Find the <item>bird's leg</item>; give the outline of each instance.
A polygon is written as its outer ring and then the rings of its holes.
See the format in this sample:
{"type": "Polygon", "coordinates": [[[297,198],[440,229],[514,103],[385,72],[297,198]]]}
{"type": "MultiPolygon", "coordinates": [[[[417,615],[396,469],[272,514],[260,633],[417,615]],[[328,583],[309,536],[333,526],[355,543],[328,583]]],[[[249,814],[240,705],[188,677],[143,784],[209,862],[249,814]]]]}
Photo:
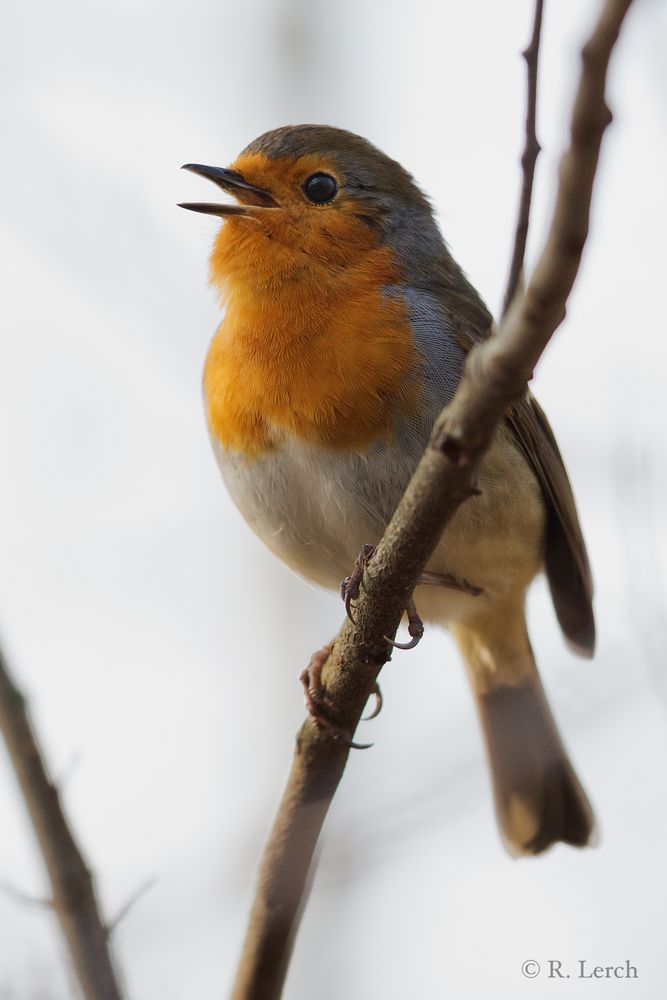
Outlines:
{"type": "Polygon", "coordinates": [[[464,579],[459,580],[451,574],[445,573],[441,573],[425,570],[420,576],[418,580],[418,585],[432,585],[445,587],[450,589],[454,589],[472,596],[480,596],[483,592],[482,588],[464,579]]]}
{"type": "MultiPolygon", "coordinates": [[[[369,749],[373,744],[361,744],[353,741],[350,733],[333,720],[328,711],[321,681],[321,673],[331,653],[334,643],[332,641],[313,653],[307,666],[300,675],[300,680],[304,690],[306,707],[311,717],[318,728],[328,731],[333,738],[354,749],[369,749]]],[[[375,681],[373,693],[376,699],[376,705],[368,719],[373,719],[378,715],[382,705],[382,698],[379,686],[375,681]]]]}
{"type": "MultiPolygon", "coordinates": [[[[418,585],[436,585],[457,590],[472,596],[480,596],[483,592],[482,588],[465,580],[460,580],[450,574],[430,572],[425,570],[418,579],[418,585]]],[[[386,641],[396,648],[406,650],[414,648],[424,635],[424,626],[415,606],[414,598],[411,598],[406,608],[408,619],[408,630],[411,640],[406,643],[400,643],[385,637],[386,641]]]]}
{"type": "Polygon", "coordinates": [[[408,631],[411,638],[409,642],[403,643],[384,637],[393,647],[403,650],[409,650],[415,648],[423,636],[424,632],[424,625],[418,613],[415,605],[414,598],[411,598],[407,604],[406,611],[408,618],[408,631]]]}
{"type": "Polygon", "coordinates": [[[360,587],[364,571],[367,565],[372,557],[375,550],[375,546],[365,542],[355,561],[351,574],[342,581],[340,587],[341,596],[344,602],[347,616],[354,625],[356,623],[352,613],[352,601],[358,597],[360,592],[360,587]]]}

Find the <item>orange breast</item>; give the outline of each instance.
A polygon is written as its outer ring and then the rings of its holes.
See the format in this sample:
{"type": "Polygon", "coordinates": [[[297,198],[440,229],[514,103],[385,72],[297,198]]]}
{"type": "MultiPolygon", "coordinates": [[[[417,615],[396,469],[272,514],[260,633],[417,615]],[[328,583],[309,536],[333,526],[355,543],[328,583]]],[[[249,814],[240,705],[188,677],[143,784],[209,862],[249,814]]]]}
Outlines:
{"type": "Polygon", "coordinates": [[[419,389],[419,364],[404,300],[384,293],[382,288],[400,280],[390,249],[376,245],[362,222],[343,217],[327,221],[329,238],[334,225],[341,229],[328,244],[328,260],[315,255],[313,244],[322,234],[276,230],[269,239],[265,230],[246,220],[231,219],[223,225],[211,257],[212,279],[223,286],[226,313],[210,347],[203,375],[210,430],[225,448],[253,455],[271,449],[288,433],[323,446],[360,450],[374,439],[390,433],[397,416],[415,405],[419,389]],[[331,259],[331,247],[338,248],[338,259],[331,259]]]}

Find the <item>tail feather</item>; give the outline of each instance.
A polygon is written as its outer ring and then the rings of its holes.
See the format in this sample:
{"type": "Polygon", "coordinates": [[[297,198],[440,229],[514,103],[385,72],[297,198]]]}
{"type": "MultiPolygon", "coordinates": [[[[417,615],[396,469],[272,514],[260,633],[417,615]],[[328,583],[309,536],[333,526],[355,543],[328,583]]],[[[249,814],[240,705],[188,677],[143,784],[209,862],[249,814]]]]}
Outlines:
{"type": "Polygon", "coordinates": [[[509,851],[513,854],[539,854],[558,841],[582,848],[590,841],[594,826],[592,809],[565,751],[538,678],[535,676],[515,686],[498,686],[478,695],[477,700],[491,770],[498,821],[509,851]]]}
{"type": "Polygon", "coordinates": [[[464,657],[480,716],[490,767],[498,822],[508,851],[514,855],[532,855],[541,853],[559,841],[581,848],[590,842],[594,829],[593,811],[564,748],[540,681],[527,634],[522,603],[515,602],[451,627],[464,657]]]}

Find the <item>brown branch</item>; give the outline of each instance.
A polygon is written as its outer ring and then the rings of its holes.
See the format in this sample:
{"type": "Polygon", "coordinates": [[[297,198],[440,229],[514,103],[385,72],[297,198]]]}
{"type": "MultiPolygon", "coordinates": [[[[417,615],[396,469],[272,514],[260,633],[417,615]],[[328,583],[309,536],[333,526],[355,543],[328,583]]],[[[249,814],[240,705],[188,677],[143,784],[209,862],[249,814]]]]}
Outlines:
{"type": "Polygon", "coordinates": [[[532,36],[529,44],[522,54],[526,64],[527,82],[527,103],[525,127],[525,144],[521,159],[522,175],[522,183],[511,263],[501,314],[504,316],[516,294],[522,279],[531,205],[533,185],[536,161],[541,149],[536,134],[536,112],[539,51],[543,11],[543,0],[536,0],[532,36]]]}
{"type": "MultiPolygon", "coordinates": [[[[393,636],[421,572],[455,510],[471,493],[479,464],[508,408],[522,396],[545,346],[564,317],[566,304],[579,266],[587,232],[592,190],[603,132],[611,119],[603,97],[609,58],[631,0],[606,0],[600,19],[582,53],[582,69],[572,117],[570,146],[561,163],[557,200],[545,249],[525,293],[518,295],[494,335],[470,353],[463,378],[453,403],[438,417],[431,441],[364,575],[364,587],[355,608],[356,625],[344,622],[322,676],[330,712],[342,727],[353,733],[389,650],[383,636],[393,636]]],[[[291,772],[261,863],[256,893],[233,993],[233,1000],[277,1000],[281,994],[309,870],[318,836],[347,759],[349,749],[308,719],[301,728],[291,772]]]]}
{"type": "Polygon", "coordinates": [[[0,649],[0,726],[49,875],[53,897],[51,905],[59,920],[68,948],[74,970],[86,1000],[122,1000],[122,994],[109,947],[108,932],[99,910],[93,878],[76,843],[64,814],[57,788],[50,779],[29,718],[24,697],[11,678],[3,655],[0,649]]]}

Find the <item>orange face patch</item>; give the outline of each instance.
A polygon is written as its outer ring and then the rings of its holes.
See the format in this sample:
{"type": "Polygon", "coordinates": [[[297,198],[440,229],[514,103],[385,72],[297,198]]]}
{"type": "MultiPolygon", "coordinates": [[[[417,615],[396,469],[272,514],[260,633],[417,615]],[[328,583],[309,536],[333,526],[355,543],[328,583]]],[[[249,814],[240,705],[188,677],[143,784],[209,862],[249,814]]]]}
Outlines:
{"type": "Polygon", "coordinates": [[[360,450],[377,438],[390,433],[397,416],[415,404],[419,389],[419,363],[404,300],[384,294],[384,288],[402,280],[391,250],[380,243],[377,231],[363,219],[360,204],[341,191],[334,201],[320,206],[310,203],[300,187],[308,176],[322,170],[339,179],[335,167],[315,155],[277,162],[254,154],[240,157],[232,166],[248,181],[269,191],[279,207],[253,219],[234,217],[224,221],[210,257],[211,281],[221,290],[227,313],[211,345],[205,368],[204,384],[210,429],[225,448],[255,455],[273,447],[286,432],[319,445],[360,450]]]}

